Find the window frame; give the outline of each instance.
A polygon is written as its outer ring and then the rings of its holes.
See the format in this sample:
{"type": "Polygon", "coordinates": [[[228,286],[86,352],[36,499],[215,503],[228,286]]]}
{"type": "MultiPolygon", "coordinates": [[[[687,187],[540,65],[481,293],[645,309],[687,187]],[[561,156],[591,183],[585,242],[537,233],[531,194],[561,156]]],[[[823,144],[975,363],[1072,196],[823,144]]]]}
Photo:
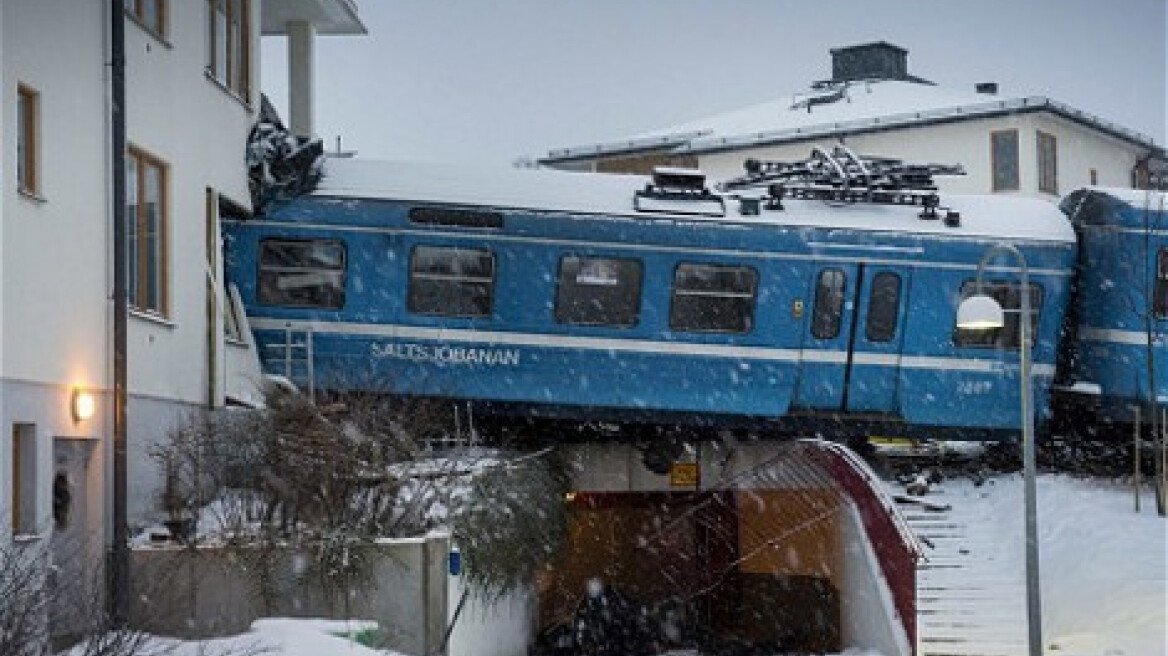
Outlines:
{"type": "Polygon", "coordinates": [[[754,331],[760,277],[756,268],[751,265],[732,263],[687,261],[677,263],[674,269],[670,290],[670,299],[669,327],[671,331],[689,333],[724,334],[748,334],[754,331]],[[744,315],[740,314],[743,326],[739,328],[713,327],[696,326],[692,324],[679,325],[678,316],[679,297],[707,297],[723,299],[732,298],[749,299],[747,308],[748,312],[744,315]],[[720,293],[716,291],[679,289],[678,278],[687,267],[729,271],[733,270],[748,273],[750,278],[750,293],[736,292],[720,293]]]}
{"type": "Polygon", "coordinates": [[[40,157],[40,93],[33,87],[24,83],[17,83],[16,149],[17,153],[16,180],[18,193],[38,198],[41,192],[40,157]]]}
{"type": "Polygon", "coordinates": [[[259,240],[256,258],[257,284],[256,299],[260,304],[273,307],[335,311],[343,310],[347,302],[348,258],[347,244],[341,239],[327,238],[270,237],[259,240]],[[339,302],[332,304],[266,299],[263,282],[266,273],[274,273],[277,277],[281,274],[297,274],[322,273],[334,275],[339,274],[339,302]],[[265,248],[269,245],[288,245],[305,246],[319,244],[339,248],[340,256],[340,264],[336,267],[304,265],[291,265],[265,264],[264,259],[265,248]]]}
{"type": "Polygon", "coordinates": [[[170,302],[170,212],[169,208],[170,192],[170,168],[168,163],[140,147],[131,145],[127,147],[127,176],[133,167],[135,178],[132,188],[127,180],[127,223],[132,223],[134,231],[127,230],[127,266],[132,269],[127,278],[127,302],[134,310],[163,317],[169,316],[170,302]],[[158,172],[157,226],[154,241],[149,239],[148,193],[147,178],[149,169],[158,172]],[[157,298],[150,300],[151,267],[149,257],[152,250],[156,256],[157,264],[155,275],[157,298]],[[135,208],[134,217],[130,216],[131,199],[135,208]],[[132,189],[136,198],[130,199],[132,189]]]}
{"type": "Polygon", "coordinates": [[[205,46],[207,50],[205,69],[207,77],[250,106],[254,74],[251,42],[252,6],[251,0],[206,0],[205,28],[206,32],[205,46]]]}
{"type": "Polygon", "coordinates": [[[162,40],[166,40],[168,33],[169,13],[168,0],[124,0],[123,5],[124,9],[123,13],[148,32],[162,40]],[[154,9],[154,20],[152,24],[147,15],[147,10],[151,5],[154,9]]]}
{"type": "Polygon", "coordinates": [[[1040,130],[1036,132],[1036,150],[1038,181],[1038,191],[1058,195],[1057,141],[1056,136],[1050,133],[1040,130]]]}
{"type": "Polygon", "coordinates": [[[422,316],[433,316],[469,319],[490,319],[494,317],[498,271],[498,254],[490,247],[477,247],[454,246],[443,244],[415,244],[410,250],[406,297],[406,309],[411,314],[422,316]],[[445,281],[455,286],[487,284],[486,311],[473,313],[440,311],[440,309],[419,309],[417,304],[419,297],[415,280],[445,281]],[[415,270],[418,254],[423,249],[438,251],[448,251],[456,253],[475,253],[488,258],[490,263],[490,278],[454,273],[439,273],[419,272],[415,270]]]}
{"type": "MultiPolygon", "coordinates": [[[[571,325],[630,328],[637,326],[640,321],[642,305],[644,273],[644,262],[639,258],[599,256],[567,254],[560,257],[555,304],[553,312],[555,320],[558,324],[571,325]],[[582,301],[574,299],[565,299],[566,290],[599,287],[598,283],[579,283],[584,262],[611,262],[618,263],[616,271],[618,277],[613,286],[632,290],[632,299],[619,299],[624,303],[631,300],[631,304],[625,303],[626,307],[631,306],[631,317],[628,321],[590,320],[565,316],[582,301]],[[621,267],[631,265],[635,271],[631,284],[626,284],[620,274],[628,270],[621,267]],[[569,275],[566,266],[573,259],[579,262],[575,275],[569,275]]],[[[602,310],[601,314],[612,315],[602,310]]]]}
{"type": "Polygon", "coordinates": [[[39,535],[36,509],[39,502],[38,497],[39,486],[37,460],[37,428],[35,424],[16,422],[11,425],[10,436],[11,442],[10,449],[12,472],[10,487],[11,497],[11,531],[15,538],[39,535]]]}
{"type": "MultiPolygon", "coordinates": [[[[1017,280],[1000,280],[983,281],[979,288],[976,279],[967,279],[960,285],[957,303],[954,307],[954,325],[952,337],[955,348],[990,348],[1017,351],[1021,349],[1021,282],[1017,280]],[[985,293],[996,300],[1002,308],[1006,324],[1000,329],[980,330],[959,329],[956,324],[956,309],[961,302],[979,291],[985,293]],[[1006,302],[1011,291],[1017,291],[1017,305],[1011,305],[1006,302]],[[1014,330],[1009,330],[1013,318],[1014,330]],[[1012,340],[1007,339],[1011,334],[1015,336],[1012,340]]],[[[1036,342],[1042,315],[1042,307],[1045,300],[1045,289],[1041,283],[1030,281],[1029,285],[1031,296],[1031,344],[1036,342]]]]}
{"type": "Polygon", "coordinates": [[[1020,191],[1021,185],[1019,131],[1014,128],[999,130],[990,131],[991,178],[991,192],[1020,191]],[[999,170],[1003,163],[999,161],[999,154],[997,144],[997,138],[1010,136],[1013,142],[1011,152],[1011,157],[1013,161],[1012,179],[999,185],[999,170]]]}

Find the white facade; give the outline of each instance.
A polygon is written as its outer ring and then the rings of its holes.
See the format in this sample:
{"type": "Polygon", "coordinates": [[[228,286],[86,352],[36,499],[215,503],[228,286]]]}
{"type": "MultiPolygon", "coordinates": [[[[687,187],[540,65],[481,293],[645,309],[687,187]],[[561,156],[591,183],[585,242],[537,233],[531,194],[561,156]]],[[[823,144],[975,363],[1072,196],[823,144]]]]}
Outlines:
{"type": "Polygon", "coordinates": [[[553,150],[539,162],[555,168],[621,173],[649,173],[658,165],[698,167],[715,182],[742,176],[745,159],[796,161],[808,158],[815,147],[830,149],[841,143],[858,155],[901,158],[913,163],[959,164],[967,171],[964,177],[938,179],[941,190],[964,193],[1001,193],[1057,200],[1061,194],[1085,185],[1130,187],[1168,164],[1164,148],[1147,136],[1043,96],[999,96],[997,84],[988,83],[964,90],[935,85],[907,74],[907,51],[891,44],[880,42],[832,50],[833,78],[813,86],[810,90],[623,139],[553,150]],[[1016,156],[994,161],[993,134],[1004,131],[1016,135],[1016,156]],[[1007,184],[994,184],[995,165],[1002,176],[1008,167],[1018,175],[1007,184]],[[1040,149],[1054,162],[1053,170],[1040,164],[1040,149]]]}
{"type": "MultiPolygon", "coordinates": [[[[0,189],[3,195],[0,205],[0,553],[46,549],[65,569],[59,578],[70,584],[94,573],[111,536],[114,330],[113,271],[113,162],[110,10],[121,0],[5,0],[0,6],[0,189]],[[83,392],[96,405],[91,417],[77,418],[72,402],[83,392]],[[35,167],[17,166],[29,152],[34,153],[35,167]],[[36,171],[35,180],[18,177],[18,171],[36,171]]],[[[230,301],[224,286],[219,225],[221,211],[251,211],[244,150],[260,106],[258,57],[260,33],[279,30],[279,20],[333,20],[339,14],[364,31],[349,0],[302,0],[279,3],[275,22],[259,0],[230,0],[247,9],[242,39],[231,52],[248,52],[247,84],[224,84],[210,71],[212,17],[207,0],[158,0],[164,18],[160,30],[129,14],[124,18],[126,152],[148,158],[162,173],[160,274],[163,303],[131,309],[127,321],[127,429],[130,530],[161,519],[159,466],[149,455],[150,447],[195,410],[258,402],[261,375],[251,335],[226,339],[223,314],[230,301]]]]}
{"type": "Polygon", "coordinates": [[[1008,116],[915,126],[886,131],[865,133],[775,145],[696,154],[697,166],[713,180],[726,180],[743,174],[743,161],[748,158],[789,161],[806,158],[815,146],[829,149],[841,142],[858,154],[898,157],[916,163],[961,164],[967,173],[962,176],[935,177],[941,191],[976,194],[993,193],[990,134],[1000,130],[1018,130],[1019,190],[995,192],[1036,197],[1057,201],[1064,192],[1092,184],[1115,187],[1132,187],[1132,170],[1149,150],[1048,113],[1038,112],[1008,116]],[[1041,131],[1056,137],[1057,193],[1040,191],[1038,179],[1037,135],[1041,131]]]}
{"type": "Polygon", "coordinates": [[[105,391],[109,389],[109,261],[108,124],[105,118],[107,92],[105,6],[66,0],[20,1],[0,5],[0,61],[3,65],[0,151],[3,201],[0,205],[0,230],[3,236],[0,259],[0,437],[0,518],[0,548],[15,531],[24,543],[44,543],[52,532],[52,480],[55,447],[79,441],[89,444],[90,458],[86,468],[71,474],[75,500],[98,501],[82,532],[100,544],[104,469],[107,458],[104,440],[110,432],[105,391]],[[32,194],[17,190],[17,109],[18,87],[36,92],[39,110],[36,123],[38,189],[32,194]],[[70,403],[74,389],[91,391],[98,401],[98,412],[89,420],[77,421],[71,416],[70,403]],[[12,514],[20,514],[21,524],[14,527],[12,514]]]}

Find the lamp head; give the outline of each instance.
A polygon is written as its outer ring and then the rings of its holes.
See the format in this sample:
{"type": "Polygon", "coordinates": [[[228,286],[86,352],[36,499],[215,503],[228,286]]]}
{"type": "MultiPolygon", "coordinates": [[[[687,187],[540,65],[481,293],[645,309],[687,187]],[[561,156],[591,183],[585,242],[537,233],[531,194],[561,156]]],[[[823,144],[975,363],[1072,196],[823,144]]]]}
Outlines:
{"type": "Polygon", "coordinates": [[[1004,324],[1004,313],[1000,304],[990,296],[979,293],[961,300],[957,313],[957,328],[961,330],[985,330],[1002,328],[1004,324]]]}
{"type": "Polygon", "coordinates": [[[86,421],[94,416],[96,409],[96,399],[93,393],[89,391],[81,389],[74,389],[72,394],[71,403],[71,413],[75,422],[86,421]]]}

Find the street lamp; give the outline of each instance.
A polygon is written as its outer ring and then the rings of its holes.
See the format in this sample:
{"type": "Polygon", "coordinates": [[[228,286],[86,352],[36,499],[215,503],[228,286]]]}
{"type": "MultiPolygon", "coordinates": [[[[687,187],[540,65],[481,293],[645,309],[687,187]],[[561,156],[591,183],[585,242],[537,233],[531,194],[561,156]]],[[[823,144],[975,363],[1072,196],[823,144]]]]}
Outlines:
{"type": "Polygon", "coordinates": [[[962,330],[1001,328],[1005,325],[1003,309],[997,301],[983,292],[983,273],[987,264],[1000,254],[1009,254],[1015,258],[1020,270],[1021,285],[1020,296],[1020,365],[1025,514],[1027,607],[1029,656],[1042,656],[1041,609],[1036,499],[1036,462],[1031,372],[1031,358],[1032,340],[1030,291],[1027,262],[1020,250],[1010,244],[1000,243],[989,248],[978,264],[974,295],[962,300],[957,312],[957,329],[962,330]]]}

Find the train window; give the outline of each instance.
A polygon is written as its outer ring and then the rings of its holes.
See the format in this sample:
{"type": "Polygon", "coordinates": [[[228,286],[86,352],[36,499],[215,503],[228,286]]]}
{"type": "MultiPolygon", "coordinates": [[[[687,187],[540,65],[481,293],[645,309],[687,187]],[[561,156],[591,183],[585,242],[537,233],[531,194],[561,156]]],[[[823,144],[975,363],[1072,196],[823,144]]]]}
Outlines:
{"type": "Polygon", "coordinates": [[[502,214],[495,212],[455,208],[435,207],[414,207],[409,210],[409,219],[410,223],[461,227],[484,228],[501,228],[503,224],[502,214]]]}
{"type": "Polygon", "coordinates": [[[896,332],[899,310],[901,279],[898,274],[886,271],[877,273],[872,279],[866,323],[865,334],[868,341],[873,342],[888,342],[892,340],[896,332]]]}
{"type": "Polygon", "coordinates": [[[697,264],[680,264],[675,271],[670,327],[678,331],[747,333],[752,329],[757,285],[757,272],[750,267],[697,264]]]}
{"type": "Polygon", "coordinates": [[[1168,319],[1168,249],[1160,249],[1157,258],[1157,273],[1153,295],[1153,304],[1154,314],[1157,319],[1168,319]]]}
{"type": "Polygon", "coordinates": [[[609,325],[629,327],[636,324],[639,317],[642,274],[642,262],[633,259],[589,258],[568,256],[561,260],[560,273],[555,312],[556,321],[561,323],[591,325],[609,325]]]}
{"type": "Polygon", "coordinates": [[[417,246],[412,251],[408,299],[409,312],[421,314],[463,317],[486,317],[492,314],[495,270],[495,256],[490,250],[451,247],[417,246]]]}
{"type": "Polygon", "coordinates": [[[341,242],[333,240],[269,240],[260,243],[258,301],[263,304],[296,307],[311,307],[337,309],[343,307],[345,300],[345,280],[346,258],[345,247],[341,242]]]}
{"type": "MultiPolygon", "coordinates": [[[[997,301],[1003,309],[1005,324],[1002,329],[978,330],[954,330],[954,341],[957,346],[993,347],[1011,349],[1020,349],[1021,284],[1013,282],[989,282],[982,285],[982,291],[997,301]]],[[[1031,340],[1037,335],[1043,294],[1042,286],[1030,283],[1031,340]]],[[[969,280],[961,286],[961,300],[974,295],[978,289],[975,281],[969,280]]]]}
{"type": "Polygon", "coordinates": [[[812,318],[812,336],[817,339],[831,339],[837,337],[840,333],[844,304],[846,284],[846,275],[841,269],[828,269],[822,271],[818,278],[812,318]]]}

